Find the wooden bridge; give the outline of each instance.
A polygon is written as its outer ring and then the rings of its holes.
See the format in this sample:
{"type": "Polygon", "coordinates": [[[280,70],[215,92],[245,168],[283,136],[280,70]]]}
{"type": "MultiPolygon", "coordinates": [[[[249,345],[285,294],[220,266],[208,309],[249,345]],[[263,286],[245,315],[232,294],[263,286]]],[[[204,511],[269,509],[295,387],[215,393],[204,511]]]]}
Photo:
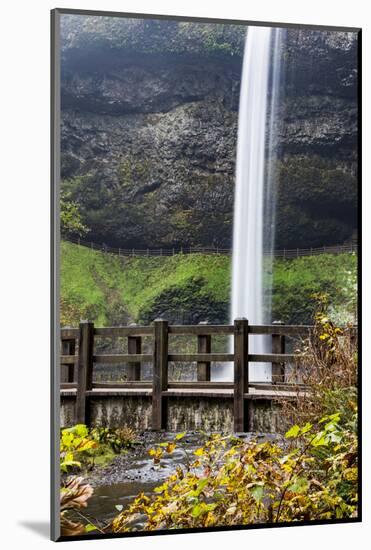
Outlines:
{"type": "Polygon", "coordinates": [[[82,321],[78,328],[61,328],[61,398],[74,400],[74,422],[90,424],[91,403],[99,399],[100,403],[115,398],[142,398],[148,401],[151,430],[159,430],[168,428],[168,404],[170,398],[181,398],[189,403],[191,399],[203,399],[209,402],[218,399],[232,401],[233,428],[235,432],[251,431],[252,425],[251,413],[252,403],[258,400],[270,401],[295,395],[293,386],[285,382],[285,363],[301,361],[301,355],[285,353],[285,336],[307,337],[314,327],[301,325],[295,326],[279,324],[257,326],[250,325],[247,319],[236,319],[233,325],[169,325],[166,320],[158,319],[150,326],[132,326],[97,328],[92,322],[82,321]],[[111,365],[128,364],[127,378],[126,382],[93,382],[93,370],[95,364],[111,365]],[[169,382],[168,369],[169,362],[197,362],[197,382],[169,382]],[[108,339],[127,338],[127,354],[95,353],[95,339],[108,339]],[[234,382],[210,382],[211,362],[234,362],[234,382]],[[272,363],[272,383],[249,382],[249,362],[272,363]],[[197,338],[197,353],[169,353],[169,339],[177,335],[197,338]],[[272,354],[249,354],[249,335],[270,335],[272,343],[272,354]],[[232,336],[234,340],[234,353],[212,353],[211,340],[215,335],[232,336]],[[142,365],[145,361],[153,364],[152,382],[142,380],[142,365]],[[152,344],[152,353],[142,353],[142,341],[144,337],[150,337],[152,344]]]}

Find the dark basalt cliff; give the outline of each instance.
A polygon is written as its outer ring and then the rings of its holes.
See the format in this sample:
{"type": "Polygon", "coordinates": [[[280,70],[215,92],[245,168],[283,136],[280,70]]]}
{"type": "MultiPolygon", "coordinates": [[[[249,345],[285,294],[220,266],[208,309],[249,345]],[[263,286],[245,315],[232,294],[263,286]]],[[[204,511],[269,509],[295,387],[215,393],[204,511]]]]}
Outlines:
{"type": "MultiPolygon", "coordinates": [[[[238,106],[245,27],[240,26],[63,16],[62,21],[62,178],[81,208],[83,219],[90,229],[89,238],[115,246],[160,247],[211,245],[227,247],[231,245],[238,106]]],[[[279,111],[280,126],[278,133],[279,162],[277,168],[278,207],[276,247],[318,246],[343,242],[351,237],[356,223],[357,105],[357,34],[353,33],[322,31],[288,30],[283,55],[285,60],[284,99],[279,111]]]]}

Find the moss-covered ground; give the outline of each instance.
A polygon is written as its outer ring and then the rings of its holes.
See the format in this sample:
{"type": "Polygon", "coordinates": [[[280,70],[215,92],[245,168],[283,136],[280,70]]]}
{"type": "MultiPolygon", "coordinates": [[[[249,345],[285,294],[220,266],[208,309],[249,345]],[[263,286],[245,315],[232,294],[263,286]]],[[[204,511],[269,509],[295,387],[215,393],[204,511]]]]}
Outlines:
{"type": "MultiPolygon", "coordinates": [[[[169,257],[121,257],[93,250],[67,242],[61,242],[61,325],[76,325],[81,318],[93,320],[98,326],[104,326],[134,322],[147,323],[159,316],[166,317],[169,321],[193,323],[205,320],[212,322],[227,322],[229,317],[231,257],[225,255],[181,254],[169,257]]],[[[355,305],[357,256],[349,254],[333,255],[325,254],[320,256],[306,257],[290,260],[275,260],[273,268],[273,317],[288,323],[305,323],[310,321],[313,314],[315,294],[326,293],[332,308],[345,318],[355,305]]]]}

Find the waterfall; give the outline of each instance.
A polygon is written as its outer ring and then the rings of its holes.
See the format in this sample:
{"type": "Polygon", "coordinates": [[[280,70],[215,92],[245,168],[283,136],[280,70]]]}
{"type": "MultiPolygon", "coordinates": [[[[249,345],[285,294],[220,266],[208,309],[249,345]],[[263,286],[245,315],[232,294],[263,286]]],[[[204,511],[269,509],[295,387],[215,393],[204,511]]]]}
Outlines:
{"type": "MultiPolygon", "coordinates": [[[[245,44],[242,74],[239,109],[235,192],[233,238],[231,322],[240,317],[246,317],[250,324],[259,325],[271,322],[271,279],[267,274],[271,266],[274,241],[274,218],[275,206],[273,154],[275,143],[276,113],[280,80],[281,39],[282,29],[249,26],[245,44]],[[266,285],[263,289],[263,278],[266,285]]],[[[271,364],[249,364],[249,379],[253,381],[271,381],[271,364]]],[[[264,336],[249,336],[249,353],[267,353],[271,351],[269,343],[264,336]]],[[[233,380],[233,365],[225,365],[214,379],[233,380]]]]}

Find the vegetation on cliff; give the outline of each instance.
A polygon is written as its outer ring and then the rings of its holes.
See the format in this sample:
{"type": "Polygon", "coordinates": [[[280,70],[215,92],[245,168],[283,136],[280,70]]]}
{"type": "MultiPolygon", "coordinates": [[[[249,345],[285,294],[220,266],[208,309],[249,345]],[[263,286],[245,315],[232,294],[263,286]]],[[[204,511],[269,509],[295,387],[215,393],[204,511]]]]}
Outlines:
{"type": "Polygon", "coordinates": [[[206,55],[214,53],[224,53],[228,55],[242,55],[246,31],[246,27],[228,24],[202,23],[171,20],[110,17],[77,17],[73,15],[63,16],[62,23],[62,33],[65,49],[74,48],[96,49],[100,48],[113,50],[117,49],[142,54],[159,54],[170,53],[183,54],[202,53],[206,55]]]}
{"type": "MultiPolygon", "coordinates": [[[[121,257],[93,250],[67,242],[61,242],[61,325],[76,325],[81,318],[88,318],[101,326],[124,324],[131,322],[149,323],[157,317],[162,316],[172,322],[195,323],[206,320],[212,323],[226,323],[229,319],[230,287],[231,272],[230,257],[224,255],[180,254],[169,257],[121,257]]],[[[292,260],[275,260],[273,274],[273,315],[276,319],[289,323],[304,323],[311,322],[315,305],[313,294],[325,293],[334,314],[345,323],[352,318],[356,307],[356,280],[357,258],[352,254],[326,255],[299,258],[292,260]]]]}

